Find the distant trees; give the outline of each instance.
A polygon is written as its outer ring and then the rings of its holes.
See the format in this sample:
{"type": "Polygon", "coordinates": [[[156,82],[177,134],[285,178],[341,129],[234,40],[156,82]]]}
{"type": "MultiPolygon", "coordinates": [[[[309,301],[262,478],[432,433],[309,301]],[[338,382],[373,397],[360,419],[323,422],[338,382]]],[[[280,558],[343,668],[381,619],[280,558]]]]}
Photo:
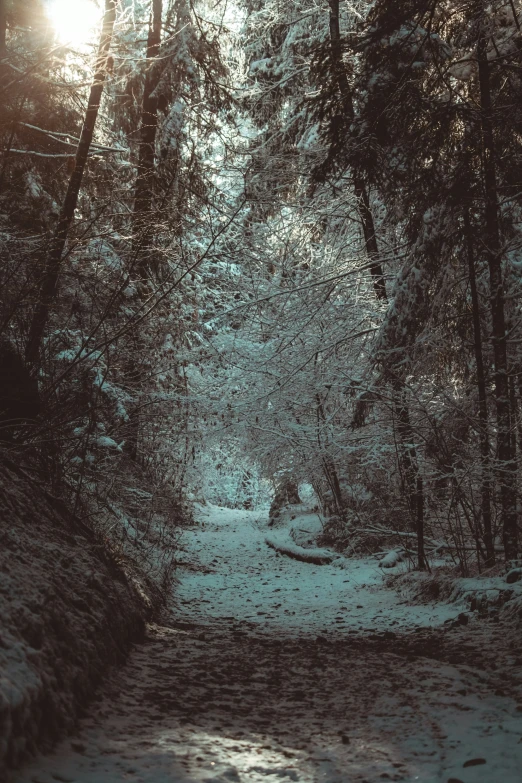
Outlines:
{"type": "Polygon", "coordinates": [[[16,443],[55,443],[38,447],[43,460],[59,461],[57,486],[77,497],[97,484],[109,498],[118,471],[150,471],[180,489],[194,480],[202,465],[215,484],[221,471],[210,467],[208,454],[222,454],[218,441],[230,437],[232,455],[244,448],[246,466],[230,483],[245,503],[253,481],[312,483],[337,539],[352,551],[395,536],[419,567],[428,566],[431,551],[447,548],[464,567],[491,567],[500,552],[510,561],[518,556],[522,420],[522,338],[520,318],[521,236],[521,23],[519,3],[458,0],[358,3],[251,0],[240,5],[241,26],[224,5],[184,0],[108,1],[97,67],[85,43],[79,51],[55,41],[42,2],[0,4],[0,140],[0,238],[4,261],[0,271],[0,335],[19,357],[25,351],[42,399],[42,416],[28,429],[10,429],[16,443]]]}
{"type": "Polygon", "coordinates": [[[244,44],[250,66],[244,107],[260,131],[250,146],[251,163],[245,191],[250,210],[245,226],[246,242],[256,250],[255,268],[270,270],[264,284],[249,295],[261,304],[250,307],[251,319],[260,319],[265,393],[271,407],[256,411],[255,433],[262,414],[267,432],[281,439],[281,466],[289,448],[300,471],[319,487],[325,480],[334,510],[351,518],[348,486],[363,475],[371,455],[380,454],[386,482],[395,481],[416,531],[418,565],[424,566],[424,529],[432,539],[437,529],[465,566],[473,549],[481,564],[492,566],[500,540],[507,560],[517,557],[520,418],[518,319],[520,230],[518,133],[520,9],[509,1],[492,7],[476,2],[340,4],[332,0],[322,11],[315,5],[248,4],[244,44]],[[357,300],[373,330],[352,342],[350,351],[339,350],[339,311],[348,338],[355,313],[337,281],[328,289],[324,280],[351,274],[345,259],[356,256],[362,268],[365,255],[374,285],[374,303],[365,287],[357,300]],[[315,450],[324,457],[314,461],[305,447],[305,399],[319,422],[315,450]],[[328,393],[313,389],[311,355],[320,357],[321,378],[328,393]],[[303,336],[316,329],[317,352],[309,353],[303,336]],[[327,308],[336,307],[336,318],[323,317],[322,292],[328,290],[327,308]],[[306,323],[299,316],[310,291],[314,292],[306,323]],[[268,346],[274,330],[281,336],[271,358],[268,346]],[[290,386],[294,402],[289,408],[280,395],[290,386]],[[325,258],[337,259],[326,272],[325,258]],[[366,440],[365,448],[353,447],[358,440],[366,440]]]}
{"type": "MultiPolygon", "coordinates": [[[[404,318],[406,307],[413,306],[417,311],[405,332],[412,348],[417,346],[415,323],[421,325],[418,309],[423,306],[427,319],[432,308],[430,292],[442,261],[451,277],[454,254],[465,255],[466,237],[470,242],[469,211],[474,215],[474,241],[489,269],[492,376],[497,413],[495,471],[502,509],[502,527],[506,558],[517,557],[516,488],[517,467],[513,436],[513,412],[509,391],[510,367],[505,305],[507,272],[505,242],[516,227],[509,225],[513,204],[509,194],[502,221],[500,208],[502,177],[498,168],[495,136],[515,167],[517,143],[508,133],[518,125],[511,117],[504,126],[499,89],[508,93],[514,81],[506,71],[520,58],[516,40],[519,33],[516,12],[508,4],[491,15],[481,3],[439,3],[429,9],[415,2],[398,7],[376,2],[369,18],[370,26],[356,44],[360,65],[357,88],[363,95],[357,132],[369,153],[364,165],[390,208],[408,217],[405,227],[412,246],[416,275],[411,277],[411,298],[397,315],[404,318]],[[420,218],[426,223],[429,216],[429,234],[419,248],[420,218]],[[500,88],[499,73],[504,72],[506,83],[500,88]],[[419,286],[414,277],[424,279],[419,286]],[[375,161],[381,161],[378,174],[375,161]]],[[[488,563],[494,561],[490,533],[486,532],[488,563]]],[[[485,426],[483,378],[481,384],[482,431],[485,426]]],[[[483,523],[489,528],[487,500],[483,500],[483,523]]],[[[386,351],[397,348],[396,338],[391,336],[386,351]]],[[[475,321],[475,341],[479,340],[478,326],[475,321]]],[[[483,438],[483,461],[487,457],[483,438]]],[[[483,374],[478,357],[478,375],[483,374]]]]}
{"type": "MultiPolygon", "coordinates": [[[[220,12],[180,0],[169,2],[106,2],[98,57],[91,57],[87,37],[76,49],[55,40],[44,4],[9,4],[5,28],[5,57],[0,66],[10,76],[0,89],[1,115],[0,205],[1,239],[3,250],[0,335],[19,357],[25,353],[34,379],[38,379],[42,415],[29,427],[15,426],[13,448],[35,449],[54,488],[75,502],[95,502],[101,517],[125,505],[121,488],[131,473],[138,483],[148,476],[151,504],[157,491],[185,492],[186,476],[193,462],[198,425],[189,415],[186,350],[196,326],[198,297],[205,296],[193,275],[222,229],[219,187],[213,181],[211,148],[230,101],[220,46],[220,12]],[[128,444],[134,440],[137,463],[129,467],[128,444]]],[[[14,411],[9,389],[0,392],[8,416],[14,411]]]]}

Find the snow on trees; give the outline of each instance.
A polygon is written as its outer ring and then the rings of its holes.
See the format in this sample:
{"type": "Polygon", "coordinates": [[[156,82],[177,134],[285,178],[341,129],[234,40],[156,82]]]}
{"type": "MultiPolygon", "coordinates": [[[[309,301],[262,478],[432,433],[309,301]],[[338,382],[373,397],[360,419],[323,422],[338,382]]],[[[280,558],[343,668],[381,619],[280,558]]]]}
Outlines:
{"type": "Polygon", "coordinates": [[[517,5],[446,0],[428,8],[419,0],[403,3],[239,2],[234,6],[174,0],[107,3],[112,30],[110,45],[105,28],[91,109],[98,113],[86,144],[82,111],[98,58],[90,42],[69,45],[54,37],[43,5],[10,2],[0,20],[2,159],[0,163],[1,338],[20,362],[25,347],[41,413],[10,429],[8,439],[23,448],[33,443],[57,490],[77,499],[90,491],[109,498],[117,475],[143,470],[181,496],[201,497],[205,480],[216,498],[224,469],[231,472],[224,493],[233,505],[268,497],[287,481],[309,483],[328,519],[329,536],[348,551],[389,542],[426,568],[433,541],[443,542],[464,568],[491,566],[502,551],[509,561],[518,555],[521,426],[520,241],[520,20],[517,5]]]}

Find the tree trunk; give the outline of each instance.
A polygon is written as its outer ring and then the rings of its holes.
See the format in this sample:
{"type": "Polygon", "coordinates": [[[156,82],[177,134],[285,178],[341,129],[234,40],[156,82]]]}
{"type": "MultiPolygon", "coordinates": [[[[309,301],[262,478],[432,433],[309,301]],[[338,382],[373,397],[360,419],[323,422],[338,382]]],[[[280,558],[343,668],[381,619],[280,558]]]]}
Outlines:
{"type": "MultiPolygon", "coordinates": [[[[422,477],[419,472],[417,454],[414,444],[408,409],[401,384],[399,386],[398,399],[394,402],[397,414],[399,439],[401,443],[401,458],[405,474],[409,503],[417,535],[417,553],[419,570],[427,567],[424,549],[424,494],[422,477]]],[[[354,179],[354,190],[358,203],[358,207],[362,225],[367,257],[375,262],[370,266],[376,298],[383,302],[387,301],[386,285],[382,267],[378,259],[379,255],[375,227],[371,210],[369,195],[363,178],[355,172],[354,179]]],[[[354,112],[351,91],[342,59],[342,54],[339,12],[339,0],[328,0],[330,9],[330,37],[332,54],[337,73],[339,89],[344,98],[349,116],[354,118],[354,112]]],[[[394,393],[398,390],[394,386],[394,393]]]]}
{"type": "Polygon", "coordinates": [[[0,60],[6,56],[6,47],[7,25],[6,0],[0,0],[0,60]]]}
{"type": "Polygon", "coordinates": [[[511,437],[512,451],[515,462],[518,464],[518,450],[517,435],[520,430],[520,425],[518,405],[514,375],[510,375],[509,380],[510,407],[511,411],[511,437]]]}
{"type": "MultiPolygon", "coordinates": [[[[404,469],[408,494],[408,499],[417,534],[418,566],[421,570],[427,565],[424,550],[424,502],[423,481],[419,472],[416,450],[413,442],[408,408],[401,388],[398,399],[395,403],[397,414],[399,439],[401,443],[401,458],[404,469]]],[[[375,229],[368,191],[363,177],[354,173],[354,190],[358,203],[359,214],[361,219],[367,257],[375,262],[370,266],[376,298],[383,302],[387,301],[386,285],[382,267],[378,259],[379,255],[375,229]]],[[[332,54],[337,73],[339,89],[344,98],[348,113],[353,119],[354,113],[351,91],[342,59],[342,54],[339,12],[339,0],[328,0],[330,9],[330,37],[332,54]]]]}
{"type": "Polygon", "coordinates": [[[374,260],[370,268],[376,297],[383,302],[387,302],[387,296],[384,275],[381,264],[378,260],[378,248],[376,236],[376,232],[370,205],[368,190],[365,186],[364,181],[359,175],[354,174],[354,190],[358,203],[358,207],[363,229],[363,234],[365,242],[366,255],[370,260],[374,260]]]}
{"type": "Polygon", "coordinates": [[[39,298],[33,314],[26,350],[26,360],[35,363],[40,350],[51,307],[56,297],[62,256],[76,208],[80,189],[97,118],[107,72],[107,58],[111,44],[116,14],[116,0],[106,0],[104,17],[94,77],[90,92],[86,113],[76,153],[74,169],[70,179],[57,226],[52,239],[40,287],[39,298]]]}
{"type": "Polygon", "coordinates": [[[298,492],[298,486],[295,480],[291,478],[285,478],[278,486],[270,507],[269,516],[270,524],[274,523],[280,515],[281,509],[288,505],[298,504],[301,503],[298,492]]]}
{"type": "Polygon", "coordinates": [[[475,263],[471,227],[467,210],[464,215],[464,221],[468,261],[468,269],[472,304],[474,339],[474,349],[476,366],[479,407],[481,467],[481,506],[484,535],[484,543],[486,550],[485,567],[492,567],[495,563],[494,538],[492,524],[491,501],[492,490],[491,483],[491,473],[486,380],[483,357],[480,310],[476,280],[475,263]]]}
{"type": "MultiPolygon", "coordinates": [[[[358,208],[362,226],[366,252],[369,259],[374,261],[370,267],[376,298],[386,303],[387,299],[385,280],[383,270],[378,258],[378,249],[374,222],[371,210],[369,196],[364,180],[357,172],[353,177],[354,185],[354,191],[358,204],[358,208]]],[[[350,87],[343,64],[342,57],[339,11],[339,0],[329,0],[330,12],[330,34],[331,48],[334,64],[336,68],[339,89],[347,104],[349,114],[353,119],[354,113],[350,87]]]]}
{"type": "Polygon", "coordinates": [[[243,509],[249,510],[253,508],[252,488],[251,484],[253,476],[250,470],[247,469],[243,471],[237,490],[237,503],[238,501],[243,509]]]}
{"type": "Polygon", "coordinates": [[[323,470],[324,475],[332,493],[335,506],[336,513],[343,517],[344,515],[344,507],[341,489],[337,470],[334,462],[327,451],[328,447],[328,442],[322,443],[320,432],[321,426],[326,427],[326,416],[322,400],[320,394],[316,394],[317,410],[317,436],[319,448],[325,454],[322,458],[323,470]]]}
{"type": "Polygon", "coordinates": [[[138,156],[138,170],[135,188],[135,195],[133,221],[134,248],[137,255],[137,269],[143,279],[147,278],[150,250],[154,228],[153,213],[153,192],[155,148],[157,128],[158,97],[153,95],[158,80],[154,66],[160,50],[162,22],[162,0],[152,0],[146,57],[147,64],[140,124],[140,140],[138,156]]]}
{"type": "Polygon", "coordinates": [[[420,571],[427,567],[427,562],[425,553],[424,538],[424,491],[423,480],[417,467],[415,494],[416,520],[417,546],[417,564],[420,571]]]}
{"type": "MultiPolygon", "coordinates": [[[[477,51],[480,92],[480,113],[482,140],[486,238],[485,251],[489,269],[492,325],[492,337],[495,371],[494,375],[497,416],[497,449],[496,472],[500,486],[505,556],[507,560],[516,559],[518,553],[516,501],[517,497],[517,472],[516,457],[513,451],[511,435],[511,416],[509,390],[507,339],[505,320],[505,300],[502,271],[502,251],[500,234],[492,103],[490,81],[490,68],[487,56],[487,35],[481,30],[477,51]]],[[[481,1],[480,10],[483,14],[483,5],[481,1]]]]}
{"type": "Polygon", "coordinates": [[[397,418],[397,432],[399,437],[400,457],[402,463],[404,480],[410,510],[417,539],[417,565],[420,570],[426,569],[427,564],[424,547],[424,498],[423,481],[419,469],[416,449],[414,443],[414,434],[409,415],[409,411],[405,397],[405,392],[400,381],[396,381],[394,385],[396,394],[395,405],[395,410],[397,418]]]}
{"type": "MultiPolygon", "coordinates": [[[[158,81],[154,66],[160,50],[162,22],[162,0],[151,0],[151,11],[147,43],[145,80],[140,123],[140,137],[133,217],[133,248],[136,261],[135,269],[140,280],[138,292],[144,299],[149,288],[151,247],[154,231],[153,208],[155,160],[155,147],[157,131],[157,116],[158,98],[152,94],[158,81]]],[[[139,399],[130,414],[129,432],[126,444],[126,449],[133,460],[138,460],[140,419],[139,409],[140,405],[139,396],[145,384],[143,369],[139,364],[131,364],[127,373],[127,382],[139,399]]],[[[143,355],[145,350],[139,332],[134,335],[139,353],[143,355]]]]}

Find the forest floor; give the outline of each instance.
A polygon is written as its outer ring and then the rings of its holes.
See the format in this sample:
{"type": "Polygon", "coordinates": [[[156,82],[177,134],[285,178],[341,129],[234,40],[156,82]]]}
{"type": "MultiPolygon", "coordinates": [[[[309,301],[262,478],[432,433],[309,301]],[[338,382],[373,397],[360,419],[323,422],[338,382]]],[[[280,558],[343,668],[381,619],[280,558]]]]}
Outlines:
{"type": "Polygon", "coordinates": [[[284,557],[266,545],[264,523],[256,513],[207,507],[200,509],[199,525],[186,532],[171,622],[150,627],[146,643],[135,648],[126,666],[117,672],[81,721],[77,734],[63,742],[52,755],[38,759],[18,773],[15,783],[185,783],[203,781],[207,783],[299,781],[306,783],[375,783],[384,779],[432,783],[520,783],[522,764],[522,674],[502,623],[472,619],[465,627],[453,622],[463,607],[441,604],[411,606],[385,585],[381,570],[370,560],[353,560],[318,566],[284,557]]]}

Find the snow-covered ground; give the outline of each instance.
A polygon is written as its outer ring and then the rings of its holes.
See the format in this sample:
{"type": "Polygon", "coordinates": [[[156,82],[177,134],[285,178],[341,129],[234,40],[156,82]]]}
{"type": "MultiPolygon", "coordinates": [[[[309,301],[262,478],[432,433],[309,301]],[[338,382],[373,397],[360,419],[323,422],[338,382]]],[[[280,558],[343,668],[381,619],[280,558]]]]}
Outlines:
{"type": "Polygon", "coordinates": [[[382,572],[373,561],[344,561],[318,566],[279,555],[264,542],[268,532],[255,513],[207,507],[200,510],[200,525],[186,533],[172,627],[151,627],[147,643],[137,648],[82,722],[77,736],[64,742],[52,756],[38,760],[15,777],[16,783],[120,783],[180,783],[188,781],[262,783],[290,780],[306,783],[372,783],[383,780],[419,781],[433,783],[520,783],[522,765],[522,705],[512,698],[496,694],[486,674],[466,666],[453,666],[416,653],[407,641],[457,615],[462,607],[439,605],[410,607],[384,586],[382,572]]]}
{"type": "Polygon", "coordinates": [[[250,624],[258,631],[271,634],[282,631],[305,635],[346,631],[367,633],[416,626],[434,626],[458,615],[462,608],[444,604],[410,606],[395,593],[384,586],[382,570],[375,559],[337,559],[330,565],[314,565],[289,558],[266,546],[265,537],[291,546],[285,528],[274,531],[266,528],[264,517],[251,511],[236,511],[211,506],[199,508],[199,518],[202,526],[186,535],[184,561],[198,564],[198,570],[183,574],[177,595],[180,616],[211,624],[220,617],[250,624]]]}

